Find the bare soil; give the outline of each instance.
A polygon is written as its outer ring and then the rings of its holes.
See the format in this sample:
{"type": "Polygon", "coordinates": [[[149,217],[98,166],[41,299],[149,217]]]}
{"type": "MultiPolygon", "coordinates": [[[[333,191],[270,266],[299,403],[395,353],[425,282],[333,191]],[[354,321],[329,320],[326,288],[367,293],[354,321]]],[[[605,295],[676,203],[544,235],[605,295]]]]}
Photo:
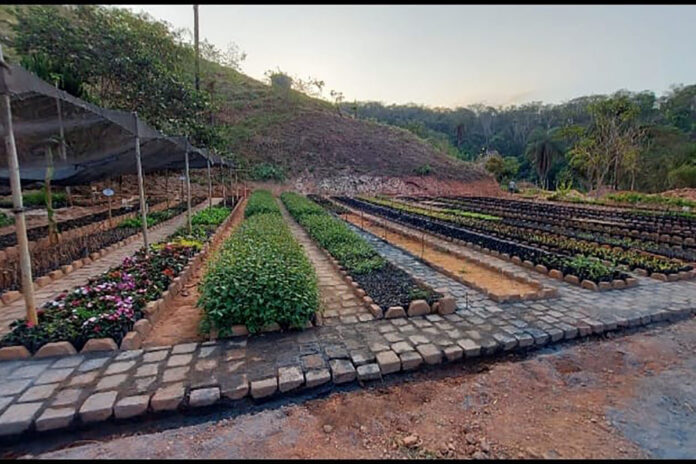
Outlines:
{"type": "MultiPolygon", "coordinates": [[[[194,274],[193,277],[180,293],[176,296],[159,317],[148,336],[143,342],[143,346],[160,346],[199,341],[208,339],[199,333],[198,328],[202,315],[202,311],[197,305],[199,295],[198,286],[207,269],[206,260],[194,274]]],[[[247,200],[243,199],[241,205],[235,211],[233,218],[225,232],[224,238],[230,236],[243,220],[243,215],[247,200]]],[[[219,242],[218,246],[208,252],[213,253],[223,243],[224,239],[219,242]]]]}
{"type": "Polygon", "coordinates": [[[96,438],[89,443],[75,443],[49,453],[39,448],[18,453],[45,458],[382,458],[438,457],[443,458],[681,458],[696,454],[696,438],[693,433],[696,380],[696,319],[617,337],[585,340],[539,351],[528,356],[510,355],[495,362],[460,364],[414,375],[409,381],[332,394],[328,397],[158,432],[116,437],[96,438]]]}
{"type": "Polygon", "coordinates": [[[362,220],[357,214],[345,214],[341,216],[346,220],[375,234],[386,239],[391,244],[406,250],[419,257],[424,261],[441,266],[451,272],[473,282],[497,296],[522,295],[529,293],[535,293],[537,289],[527,284],[517,281],[497,272],[479,265],[469,260],[452,255],[438,250],[428,244],[389,230],[385,235],[385,229],[367,219],[362,220]]]}

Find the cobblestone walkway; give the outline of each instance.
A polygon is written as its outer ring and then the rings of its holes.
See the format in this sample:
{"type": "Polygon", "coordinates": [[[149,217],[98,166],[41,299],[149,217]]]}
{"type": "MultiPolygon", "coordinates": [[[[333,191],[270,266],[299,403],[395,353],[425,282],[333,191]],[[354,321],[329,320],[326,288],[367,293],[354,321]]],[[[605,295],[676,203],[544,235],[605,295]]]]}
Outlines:
{"type": "Polygon", "coordinates": [[[634,288],[600,293],[549,280],[559,287],[559,296],[549,300],[496,303],[476,291],[438,273],[412,256],[367,233],[349,225],[373,244],[379,252],[395,264],[437,288],[447,288],[458,300],[458,312],[446,316],[432,315],[326,326],[295,332],[263,334],[251,337],[123,352],[94,353],[66,358],[0,362],[0,435],[72,426],[85,426],[114,417],[118,419],[185,407],[205,406],[221,401],[229,402],[249,395],[255,399],[299,391],[330,382],[337,384],[377,381],[386,375],[445,362],[459,362],[504,351],[529,348],[576,337],[666,320],[680,319],[696,312],[696,283],[690,281],[666,282],[644,279],[634,288]]]}
{"type": "Polygon", "coordinates": [[[295,238],[303,247],[308,257],[314,266],[318,277],[321,302],[323,313],[323,323],[327,325],[348,324],[369,321],[375,319],[370,312],[355,295],[352,289],[333,266],[323,250],[318,247],[308,234],[290,215],[280,202],[281,211],[295,238]]]}
{"type": "MultiPolygon", "coordinates": [[[[142,245],[142,240],[136,240],[87,265],[39,289],[35,293],[36,303],[39,308],[46,302],[51,300],[61,293],[74,287],[86,284],[89,278],[98,275],[112,267],[121,263],[124,258],[133,255],[142,245]]],[[[25,309],[24,298],[20,298],[11,304],[0,307],[0,337],[9,331],[9,324],[15,320],[25,316],[25,309]]],[[[168,221],[161,227],[156,230],[149,230],[148,237],[150,243],[156,243],[172,233],[179,227],[185,224],[186,218],[186,212],[168,221]]],[[[208,206],[207,200],[193,208],[194,213],[208,206]]],[[[213,198],[213,204],[221,203],[222,198],[213,198]]]]}

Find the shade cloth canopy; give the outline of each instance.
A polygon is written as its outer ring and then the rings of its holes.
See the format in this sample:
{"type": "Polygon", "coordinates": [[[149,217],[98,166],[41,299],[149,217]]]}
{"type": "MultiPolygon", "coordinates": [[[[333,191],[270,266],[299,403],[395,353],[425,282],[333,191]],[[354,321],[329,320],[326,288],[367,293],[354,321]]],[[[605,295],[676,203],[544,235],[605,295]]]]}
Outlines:
{"type": "MultiPolygon", "coordinates": [[[[185,152],[189,151],[190,168],[206,168],[209,159],[212,165],[230,165],[226,161],[204,149],[194,148],[184,136],[169,137],[162,134],[128,112],[101,108],[56,88],[20,66],[10,65],[4,80],[0,80],[0,91],[10,95],[13,121],[13,127],[22,181],[44,181],[47,164],[46,152],[50,148],[53,154],[53,168],[52,183],[59,185],[79,185],[119,175],[136,173],[135,144],[136,133],[140,138],[141,161],[143,172],[151,172],[166,169],[183,169],[185,152]],[[61,127],[64,133],[65,147],[64,160],[62,155],[61,127]]],[[[6,146],[0,146],[0,182],[9,184],[6,146]]]]}

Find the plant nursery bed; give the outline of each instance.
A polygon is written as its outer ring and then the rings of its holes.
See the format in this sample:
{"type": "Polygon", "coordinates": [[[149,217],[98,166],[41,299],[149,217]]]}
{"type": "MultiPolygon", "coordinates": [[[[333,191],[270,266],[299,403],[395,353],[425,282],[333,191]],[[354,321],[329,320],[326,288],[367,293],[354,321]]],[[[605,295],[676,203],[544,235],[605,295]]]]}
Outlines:
{"type": "MultiPolygon", "coordinates": [[[[397,230],[387,225],[390,231],[386,235],[385,241],[397,247],[406,250],[431,266],[441,269],[458,280],[483,292],[499,301],[507,301],[515,299],[530,299],[540,297],[541,284],[517,280],[494,268],[477,263],[460,255],[459,256],[441,249],[433,245],[430,240],[426,241],[424,236],[421,240],[397,230]]],[[[385,228],[383,223],[379,225],[369,219],[362,219],[357,215],[352,213],[340,216],[351,223],[378,236],[383,236],[385,228]]]]}
{"type": "MultiPolygon", "coordinates": [[[[437,311],[439,302],[444,296],[413,276],[392,264],[379,255],[366,240],[351,230],[338,218],[331,215],[323,209],[328,206],[331,211],[341,210],[324,201],[321,205],[296,193],[285,193],[281,197],[289,212],[308,233],[320,248],[324,250],[336,267],[354,287],[372,313],[375,318],[420,315],[437,311]]],[[[452,298],[448,297],[448,304],[441,307],[453,309],[452,298]]]]}

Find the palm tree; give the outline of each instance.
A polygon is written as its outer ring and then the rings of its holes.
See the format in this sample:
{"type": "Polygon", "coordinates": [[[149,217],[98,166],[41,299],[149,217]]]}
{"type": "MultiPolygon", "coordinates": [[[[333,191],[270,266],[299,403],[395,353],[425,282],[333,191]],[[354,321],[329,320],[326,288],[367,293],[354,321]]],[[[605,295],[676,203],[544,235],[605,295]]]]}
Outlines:
{"type": "Polygon", "coordinates": [[[538,128],[533,131],[528,140],[528,143],[525,151],[525,155],[534,166],[538,176],[544,189],[548,189],[548,181],[547,177],[552,164],[557,157],[562,154],[562,149],[558,141],[555,137],[554,130],[549,131],[538,128]]]}

